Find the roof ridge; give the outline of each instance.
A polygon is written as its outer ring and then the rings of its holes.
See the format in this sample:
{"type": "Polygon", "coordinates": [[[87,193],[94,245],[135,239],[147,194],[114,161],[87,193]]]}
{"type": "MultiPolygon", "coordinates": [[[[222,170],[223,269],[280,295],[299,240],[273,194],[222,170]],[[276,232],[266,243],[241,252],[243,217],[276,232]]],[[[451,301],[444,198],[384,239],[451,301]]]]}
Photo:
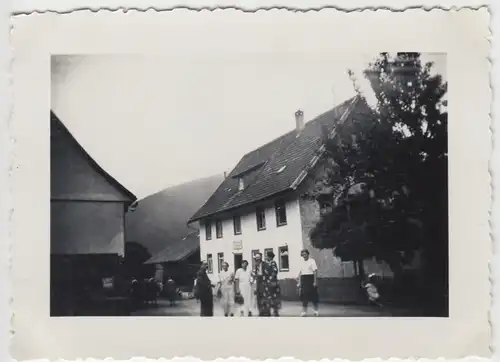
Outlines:
{"type": "Polygon", "coordinates": [[[319,126],[331,123],[335,126],[335,122],[345,117],[358,104],[359,95],[356,95],[316,116],[306,123],[304,129],[299,133],[293,129],[247,153],[241,157],[239,161],[228,176],[198,210],[188,221],[190,223],[226,210],[234,209],[243,205],[260,200],[271,195],[291,189],[295,185],[302,174],[304,165],[307,160],[307,165],[314,162],[310,159],[306,159],[310,153],[321,146],[318,142],[321,138],[318,130],[319,126]],[[257,172],[255,176],[255,182],[249,183],[245,189],[237,192],[233,191],[234,183],[232,176],[237,175],[241,170],[252,166],[265,159],[264,165],[257,172]],[[278,179],[274,179],[274,167],[280,167],[289,162],[289,166],[294,168],[281,174],[278,179]]]}
{"type": "MultiPolygon", "coordinates": [[[[347,111],[348,112],[352,105],[354,105],[356,96],[354,96],[334,107],[324,112],[310,120],[305,123],[305,127],[313,125],[317,122],[318,122],[321,117],[337,109],[337,108],[341,109],[342,107],[347,105],[348,108],[345,111],[340,117],[341,119],[347,111]]],[[[293,146],[293,142],[292,142],[282,149],[278,149],[272,153],[269,158],[270,159],[278,152],[285,154],[284,153],[293,146]]],[[[297,138],[301,136],[303,134],[304,130],[302,130],[297,136],[297,138]]],[[[294,132],[297,130],[293,130],[290,132],[294,132]]]]}
{"type": "MultiPolygon", "coordinates": [[[[345,101],[340,103],[316,116],[308,121],[305,122],[305,127],[315,122],[319,119],[326,114],[327,114],[337,108],[340,108],[345,105],[351,102],[356,98],[359,96],[357,95],[355,96],[350,98],[345,101]]],[[[245,156],[247,156],[267,146],[281,138],[283,138],[292,133],[296,133],[296,129],[291,129],[293,130],[288,131],[285,133],[280,135],[260,146],[250,151],[249,151],[242,156],[242,160],[245,156]]]]}

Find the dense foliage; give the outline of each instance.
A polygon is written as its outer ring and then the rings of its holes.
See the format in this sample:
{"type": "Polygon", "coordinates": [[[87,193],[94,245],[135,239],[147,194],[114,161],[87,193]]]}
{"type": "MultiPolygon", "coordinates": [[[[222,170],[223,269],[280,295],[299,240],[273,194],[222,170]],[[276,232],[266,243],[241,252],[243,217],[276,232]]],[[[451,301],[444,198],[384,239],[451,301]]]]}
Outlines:
{"type": "Polygon", "coordinates": [[[371,257],[387,262],[397,277],[401,274],[403,266],[410,263],[417,251],[422,255],[421,277],[427,293],[441,299],[432,302],[443,314],[446,307],[448,276],[448,256],[447,117],[445,95],[448,87],[440,75],[432,74],[432,64],[423,64],[419,53],[400,53],[393,55],[381,53],[364,72],[378,101],[375,108],[349,118],[342,124],[337,126],[334,136],[326,138],[324,157],[326,172],[322,178],[317,180],[318,187],[313,195],[318,201],[331,200],[332,209],[325,213],[310,234],[313,245],[318,248],[332,248],[338,257],[356,262],[362,266],[362,260],[371,257]]]}

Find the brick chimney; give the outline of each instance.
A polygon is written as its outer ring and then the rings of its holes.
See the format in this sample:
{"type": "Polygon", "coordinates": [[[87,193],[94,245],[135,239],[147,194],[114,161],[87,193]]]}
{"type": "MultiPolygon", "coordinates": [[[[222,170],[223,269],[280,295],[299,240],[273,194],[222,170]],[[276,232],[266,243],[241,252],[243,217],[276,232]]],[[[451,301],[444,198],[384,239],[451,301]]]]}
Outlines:
{"type": "Polygon", "coordinates": [[[296,128],[296,132],[299,133],[303,130],[305,125],[304,120],[304,112],[300,109],[295,112],[296,128]]]}

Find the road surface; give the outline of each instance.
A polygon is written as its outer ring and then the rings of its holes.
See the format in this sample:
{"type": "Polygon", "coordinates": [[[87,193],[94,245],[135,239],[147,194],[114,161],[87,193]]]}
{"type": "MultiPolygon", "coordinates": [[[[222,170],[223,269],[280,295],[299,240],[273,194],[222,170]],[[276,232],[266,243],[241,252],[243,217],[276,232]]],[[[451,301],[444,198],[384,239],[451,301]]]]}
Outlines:
{"type": "MultiPolygon", "coordinates": [[[[320,314],[319,317],[366,317],[389,316],[402,316],[409,315],[409,311],[401,310],[384,310],[378,307],[349,305],[329,304],[320,304],[319,310],[320,314]]],[[[164,300],[160,300],[157,306],[149,306],[133,313],[132,316],[199,316],[200,310],[200,304],[195,300],[185,300],[177,301],[174,306],[170,306],[169,302],[164,300]]],[[[287,301],[283,301],[280,316],[285,317],[300,317],[301,307],[300,302],[287,301]]],[[[214,316],[223,316],[222,309],[216,300],[214,303],[214,316]]],[[[310,310],[308,316],[312,316],[312,310],[310,310]]]]}

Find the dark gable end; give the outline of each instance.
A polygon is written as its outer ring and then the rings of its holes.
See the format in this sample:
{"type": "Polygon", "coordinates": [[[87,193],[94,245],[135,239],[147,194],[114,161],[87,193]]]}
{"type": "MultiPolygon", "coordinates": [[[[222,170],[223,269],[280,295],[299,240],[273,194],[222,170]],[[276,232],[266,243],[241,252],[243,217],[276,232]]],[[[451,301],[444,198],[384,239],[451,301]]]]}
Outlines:
{"type": "Polygon", "coordinates": [[[53,136],[53,132],[61,132],[66,139],[78,150],[78,152],[96,172],[102,176],[105,180],[121,194],[124,196],[124,200],[128,205],[132,204],[136,202],[137,198],[134,194],[127,189],[115,179],[101,167],[97,163],[86,151],[79,143],[55,114],[52,110],[50,113],[51,129],[51,137],[53,136]]]}
{"type": "Polygon", "coordinates": [[[263,200],[277,194],[294,189],[300,184],[307,174],[308,170],[313,167],[319,155],[325,130],[331,132],[339,121],[349,119],[351,114],[358,113],[357,109],[369,109],[364,99],[356,96],[317,117],[311,121],[306,123],[304,128],[298,136],[295,129],[245,155],[206,203],[193,215],[189,222],[193,222],[226,211],[263,200]],[[243,177],[244,190],[238,190],[239,177],[243,177]]]}

